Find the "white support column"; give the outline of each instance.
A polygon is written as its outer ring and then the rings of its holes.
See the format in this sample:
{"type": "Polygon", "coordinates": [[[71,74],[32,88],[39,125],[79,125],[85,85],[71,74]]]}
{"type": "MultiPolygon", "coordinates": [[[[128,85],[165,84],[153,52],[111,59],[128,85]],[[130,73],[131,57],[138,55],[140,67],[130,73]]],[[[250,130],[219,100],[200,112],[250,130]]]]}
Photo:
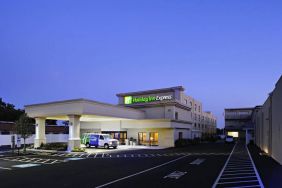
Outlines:
{"type": "Polygon", "coordinates": [[[69,136],[68,147],[68,151],[70,151],[74,149],[75,148],[80,148],[80,116],[76,115],[69,115],[69,136]]]}
{"type": "Polygon", "coordinates": [[[47,119],[43,118],[35,118],[36,123],[35,130],[34,149],[35,148],[39,148],[42,143],[44,144],[46,143],[45,128],[45,120],[47,119]]]}

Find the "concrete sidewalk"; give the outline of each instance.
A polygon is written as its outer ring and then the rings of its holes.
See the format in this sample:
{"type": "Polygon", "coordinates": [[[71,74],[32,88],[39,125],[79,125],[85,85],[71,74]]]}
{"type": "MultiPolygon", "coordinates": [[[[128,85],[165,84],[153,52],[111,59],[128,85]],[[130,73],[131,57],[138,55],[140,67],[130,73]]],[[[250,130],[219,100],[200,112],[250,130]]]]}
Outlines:
{"type": "Polygon", "coordinates": [[[105,153],[109,153],[119,151],[127,151],[140,150],[144,149],[149,150],[156,150],[165,149],[168,147],[152,146],[143,146],[137,145],[133,146],[129,145],[119,145],[117,149],[111,149],[97,148],[91,147],[93,148],[85,148],[85,152],[90,153],[98,153],[102,152],[105,153]]]}

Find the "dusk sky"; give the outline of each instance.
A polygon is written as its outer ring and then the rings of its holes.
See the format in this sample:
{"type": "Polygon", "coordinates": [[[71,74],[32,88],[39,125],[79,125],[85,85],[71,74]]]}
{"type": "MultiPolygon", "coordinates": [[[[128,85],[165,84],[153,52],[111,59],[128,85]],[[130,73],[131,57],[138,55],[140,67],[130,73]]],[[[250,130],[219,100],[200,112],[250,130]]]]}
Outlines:
{"type": "Polygon", "coordinates": [[[29,104],[77,98],[86,98],[104,102],[116,104],[117,100],[116,93],[152,89],[182,85],[186,90],[186,94],[202,101],[204,110],[211,111],[218,117],[218,127],[224,127],[223,113],[225,108],[236,107],[251,107],[262,104],[274,87],[282,72],[282,1],[276,1],[243,0],[225,1],[208,0],[204,1],[171,0],[153,1],[62,1],[24,1],[0,1],[0,96],[6,102],[14,104],[19,108],[29,104]]]}

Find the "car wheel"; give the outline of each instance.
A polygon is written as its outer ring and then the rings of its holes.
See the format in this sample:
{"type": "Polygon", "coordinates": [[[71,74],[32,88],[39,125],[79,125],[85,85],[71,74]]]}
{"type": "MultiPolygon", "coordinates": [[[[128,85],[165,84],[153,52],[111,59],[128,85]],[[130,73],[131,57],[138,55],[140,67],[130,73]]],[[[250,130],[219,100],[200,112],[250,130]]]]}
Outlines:
{"type": "Polygon", "coordinates": [[[115,149],[117,149],[117,146],[112,147],[115,149]]]}
{"type": "Polygon", "coordinates": [[[88,143],[86,143],[86,147],[89,148],[90,148],[90,144],[88,143]]]}
{"type": "Polygon", "coordinates": [[[109,145],[107,144],[105,144],[104,147],[105,149],[109,149],[109,145]]]}

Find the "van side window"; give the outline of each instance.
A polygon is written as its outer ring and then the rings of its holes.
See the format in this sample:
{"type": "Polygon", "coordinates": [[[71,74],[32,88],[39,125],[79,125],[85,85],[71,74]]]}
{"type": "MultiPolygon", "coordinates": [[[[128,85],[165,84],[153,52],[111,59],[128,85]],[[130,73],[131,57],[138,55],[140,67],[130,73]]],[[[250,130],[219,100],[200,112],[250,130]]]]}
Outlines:
{"type": "Polygon", "coordinates": [[[101,134],[99,139],[101,140],[104,140],[104,138],[101,134]]]}

